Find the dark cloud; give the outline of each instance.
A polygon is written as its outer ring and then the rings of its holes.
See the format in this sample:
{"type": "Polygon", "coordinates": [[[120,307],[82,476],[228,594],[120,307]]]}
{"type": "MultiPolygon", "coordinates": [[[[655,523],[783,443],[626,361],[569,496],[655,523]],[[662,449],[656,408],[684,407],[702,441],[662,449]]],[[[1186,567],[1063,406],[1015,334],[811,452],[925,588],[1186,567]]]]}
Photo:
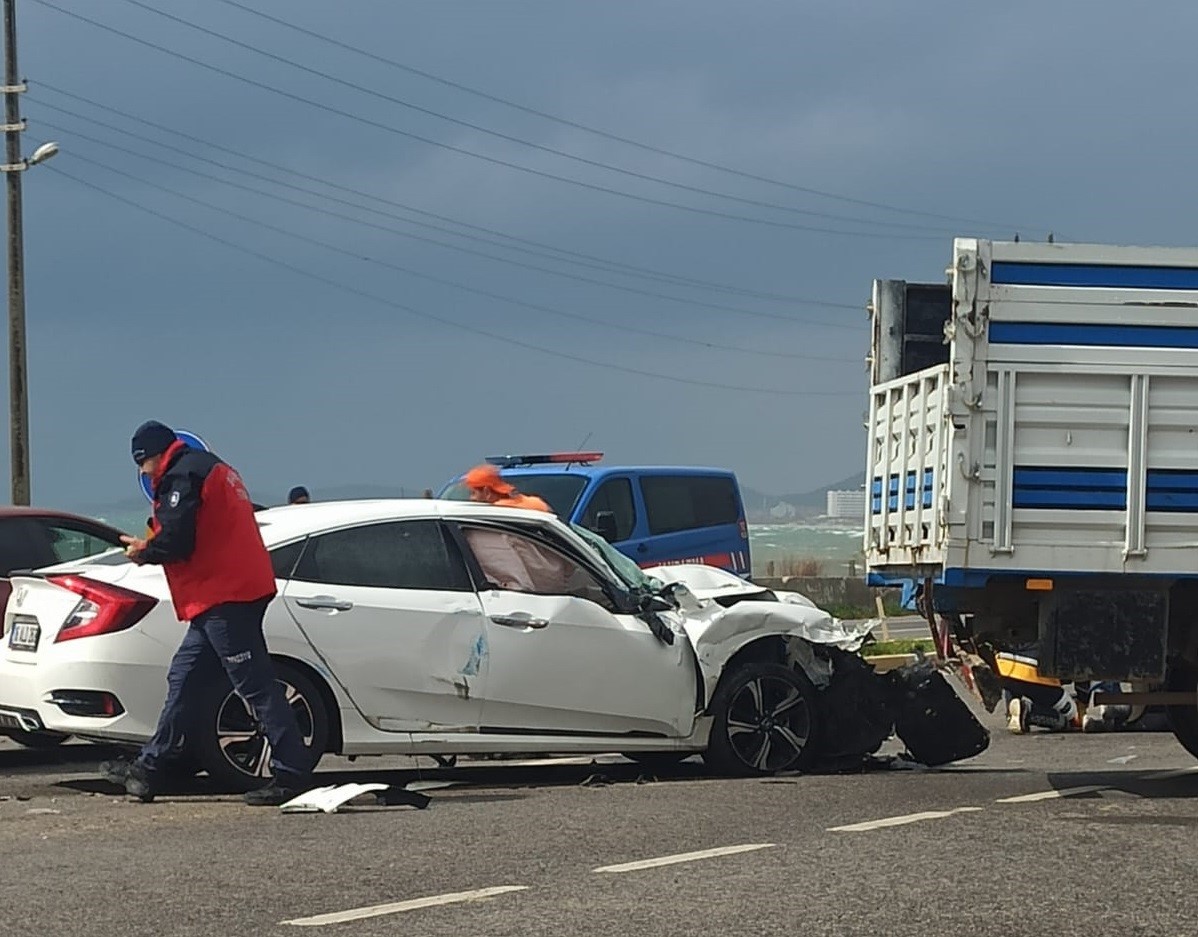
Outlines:
{"type": "MultiPolygon", "coordinates": [[[[688,386],[566,360],[430,321],[282,269],[139,212],[40,167],[25,178],[35,494],[43,503],[91,504],[132,491],[125,437],[150,416],[200,430],[261,489],[356,482],[433,485],[488,452],[575,446],[585,437],[620,461],[728,464],[753,486],[780,491],[811,487],[854,470],[862,460],[864,313],[772,303],[613,277],[641,289],[794,316],[794,324],[589,286],[315,214],[86,142],[84,132],[222,177],[228,174],[51,111],[45,103],[160,136],[38,87],[44,81],[201,137],[365,192],[553,245],[691,277],[862,306],[874,275],[937,280],[946,264],[951,233],[1041,236],[1048,228],[1077,239],[1170,243],[1192,242],[1188,209],[1193,141],[1189,40],[1198,14],[1191,5],[1010,4],[984,9],[946,3],[732,4],[714,2],[343,4],[272,0],[260,9],[407,63],[555,113],[715,162],[849,196],[1002,223],[989,229],[853,206],[703,169],[520,113],[332,48],[222,5],[174,2],[159,7],[395,97],[600,162],[758,200],[865,219],[894,238],[846,238],[711,218],[577,188],[438,149],[273,95],[98,31],[29,1],[20,5],[22,70],[31,80],[29,145],[52,136],[64,146],[53,167],[311,273],[485,332],[626,368],[710,382],[843,396],[767,395],[688,386]],[[275,233],[161,193],[155,183],[356,254],[603,320],[605,327],[561,319],[425,281],[275,233]],[[824,363],[737,353],[731,346],[835,358],[824,363]],[[685,336],[717,348],[631,335],[629,326],[685,336]],[[899,221],[938,230],[882,228],[877,221],[899,221]],[[95,159],[123,168],[133,180],[98,169],[95,159]]],[[[580,165],[337,87],[115,1],[80,8],[85,15],[332,107],[503,160],[653,198],[825,227],[839,223],[741,206],[580,165]]],[[[325,207],[426,236],[445,237],[333,204],[325,207]]],[[[543,265],[529,256],[455,240],[477,249],[543,265]]],[[[215,159],[232,159],[164,136],[160,138],[215,159]]]]}

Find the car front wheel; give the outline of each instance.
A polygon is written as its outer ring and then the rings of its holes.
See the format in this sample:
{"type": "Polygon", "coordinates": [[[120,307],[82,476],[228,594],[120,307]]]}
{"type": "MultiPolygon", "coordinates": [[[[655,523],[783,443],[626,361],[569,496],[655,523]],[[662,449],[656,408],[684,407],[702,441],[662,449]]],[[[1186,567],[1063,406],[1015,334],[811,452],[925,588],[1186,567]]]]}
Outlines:
{"type": "MultiPolygon", "coordinates": [[[[271,745],[247,705],[233,690],[227,681],[221,681],[206,695],[201,714],[201,730],[189,752],[203,767],[217,786],[231,790],[244,791],[261,786],[271,778],[271,745]]],[[[285,664],[275,663],[276,678],[298,723],[302,739],[313,765],[325,751],[329,740],[329,717],[322,694],[312,680],[297,669],[285,664]]]]}
{"type": "Polygon", "coordinates": [[[806,677],[790,667],[772,663],[749,663],[740,667],[723,682],[713,698],[711,709],[714,718],[708,748],[703,757],[706,763],[721,773],[736,775],[766,775],[781,771],[800,769],[810,765],[815,753],[818,729],[814,687],[806,677]]]}

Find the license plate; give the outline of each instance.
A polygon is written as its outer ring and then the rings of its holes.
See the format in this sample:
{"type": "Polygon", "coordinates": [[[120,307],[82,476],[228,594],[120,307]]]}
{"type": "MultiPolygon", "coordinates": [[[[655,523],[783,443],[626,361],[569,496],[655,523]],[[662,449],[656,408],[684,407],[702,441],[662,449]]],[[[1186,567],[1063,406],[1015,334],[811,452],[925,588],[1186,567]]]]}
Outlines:
{"type": "Polygon", "coordinates": [[[16,618],[12,623],[12,628],[9,638],[9,645],[11,649],[21,651],[36,651],[40,640],[40,624],[35,620],[16,618]]]}

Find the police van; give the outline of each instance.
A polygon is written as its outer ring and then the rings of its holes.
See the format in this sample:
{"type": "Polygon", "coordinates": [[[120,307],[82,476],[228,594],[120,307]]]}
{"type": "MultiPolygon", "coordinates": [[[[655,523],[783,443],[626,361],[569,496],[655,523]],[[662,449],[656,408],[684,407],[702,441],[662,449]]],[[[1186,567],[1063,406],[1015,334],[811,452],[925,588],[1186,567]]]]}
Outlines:
{"type": "MultiPolygon", "coordinates": [[[[752,572],[746,516],[737,480],[731,470],[685,467],[598,466],[603,454],[596,451],[492,457],[485,460],[499,468],[502,477],[524,493],[542,497],[560,518],[596,532],[641,567],[695,563],[717,566],[746,577],[752,572]]],[[[468,500],[471,494],[460,475],[446,486],[438,497],[451,500],[468,500]]]]}

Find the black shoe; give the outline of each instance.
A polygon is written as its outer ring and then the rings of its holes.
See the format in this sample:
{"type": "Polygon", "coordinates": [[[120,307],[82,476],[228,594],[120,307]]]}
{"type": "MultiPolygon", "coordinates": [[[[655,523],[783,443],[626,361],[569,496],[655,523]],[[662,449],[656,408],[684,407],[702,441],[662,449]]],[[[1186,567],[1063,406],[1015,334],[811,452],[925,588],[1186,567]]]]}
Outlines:
{"type": "Polygon", "coordinates": [[[104,779],[113,784],[124,787],[129,774],[130,767],[133,763],[133,759],[126,756],[121,756],[114,759],[102,762],[99,766],[99,773],[104,779]]]}
{"type": "Polygon", "coordinates": [[[153,801],[158,787],[155,777],[138,761],[133,761],[128,766],[124,784],[126,793],[144,803],[149,803],[153,801]]]}
{"type": "Polygon", "coordinates": [[[273,779],[269,784],[264,787],[249,791],[244,794],[244,802],[250,806],[280,806],[306,792],[311,787],[309,777],[291,776],[281,776],[273,779]]]}

